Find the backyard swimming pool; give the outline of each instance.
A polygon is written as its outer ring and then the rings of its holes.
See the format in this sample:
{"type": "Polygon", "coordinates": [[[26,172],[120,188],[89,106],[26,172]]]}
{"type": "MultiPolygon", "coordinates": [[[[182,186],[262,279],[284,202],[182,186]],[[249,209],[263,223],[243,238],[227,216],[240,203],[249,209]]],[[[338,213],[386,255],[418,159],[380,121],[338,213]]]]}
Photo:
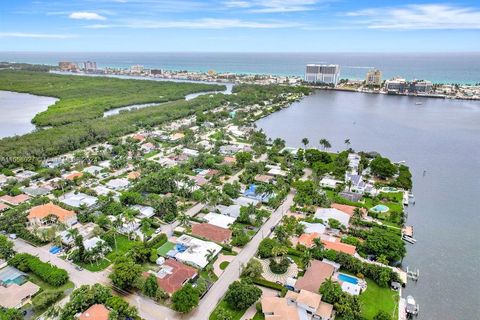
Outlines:
{"type": "Polygon", "coordinates": [[[370,209],[372,211],[378,213],[385,213],[389,211],[389,207],[388,207],[384,205],[381,204],[377,205],[370,209]]]}
{"type": "Polygon", "coordinates": [[[339,275],[338,273],[338,280],[345,282],[347,282],[353,284],[358,284],[359,280],[355,277],[340,273],[339,275]]]}

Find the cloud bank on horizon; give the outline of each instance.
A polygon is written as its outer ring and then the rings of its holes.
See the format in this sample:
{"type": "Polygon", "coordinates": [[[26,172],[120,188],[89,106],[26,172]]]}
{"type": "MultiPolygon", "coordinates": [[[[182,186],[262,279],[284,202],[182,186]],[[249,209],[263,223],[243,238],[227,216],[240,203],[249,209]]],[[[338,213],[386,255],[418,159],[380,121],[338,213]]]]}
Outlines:
{"type": "Polygon", "coordinates": [[[387,4],[383,1],[293,0],[75,0],[68,1],[54,0],[20,0],[1,3],[0,36],[4,50],[77,51],[367,51],[480,51],[480,3],[473,0],[465,1],[461,4],[431,1],[406,1],[396,4],[387,4]]]}

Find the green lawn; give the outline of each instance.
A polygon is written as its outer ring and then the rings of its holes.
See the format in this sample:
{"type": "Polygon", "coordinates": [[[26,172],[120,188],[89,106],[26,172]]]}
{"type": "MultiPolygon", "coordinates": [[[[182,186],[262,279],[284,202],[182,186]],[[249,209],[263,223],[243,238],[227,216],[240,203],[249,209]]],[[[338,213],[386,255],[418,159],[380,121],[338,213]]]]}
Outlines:
{"type": "Polygon", "coordinates": [[[116,247],[112,248],[113,250],[106,255],[105,258],[93,263],[76,263],[85,269],[90,271],[95,272],[101,271],[105,269],[114,261],[116,257],[124,255],[135,243],[135,241],[128,239],[128,237],[117,233],[116,238],[116,247]]]}
{"type": "Polygon", "coordinates": [[[43,290],[46,291],[64,291],[71,288],[75,288],[73,282],[69,281],[63,285],[59,287],[52,286],[41,279],[36,275],[32,273],[28,273],[28,280],[37,285],[43,290]]]}
{"type": "Polygon", "coordinates": [[[254,320],[264,320],[265,318],[264,314],[262,312],[258,312],[257,310],[257,312],[253,318],[251,319],[254,320]]]}
{"type": "Polygon", "coordinates": [[[175,247],[175,244],[171,242],[167,241],[166,243],[161,246],[157,249],[158,254],[162,256],[166,256],[167,252],[171,250],[175,247]]]}
{"type": "Polygon", "coordinates": [[[209,318],[209,320],[217,320],[217,313],[219,309],[223,308],[229,311],[231,315],[232,315],[231,320],[240,320],[246,310],[239,310],[241,311],[230,309],[230,308],[227,303],[223,300],[221,300],[212,313],[209,318]]]}
{"type": "Polygon", "coordinates": [[[376,314],[381,310],[385,310],[388,314],[392,315],[392,319],[398,319],[398,313],[397,306],[399,297],[397,292],[392,290],[388,288],[384,288],[380,287],[373,281],[369,279],[366,279],[367,283],[367,290],[359,296],[362,309],[362,316],[368,320],[373,319],[376,314]]]}

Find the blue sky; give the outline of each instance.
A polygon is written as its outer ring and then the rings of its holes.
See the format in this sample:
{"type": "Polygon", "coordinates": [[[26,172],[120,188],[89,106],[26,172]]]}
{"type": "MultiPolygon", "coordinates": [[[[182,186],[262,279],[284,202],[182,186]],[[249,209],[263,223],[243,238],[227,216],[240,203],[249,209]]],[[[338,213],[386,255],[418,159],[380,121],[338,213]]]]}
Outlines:
{"type": "Polygon", "coordinates": [[[480,51],[480,0],[442,2],[436,1],[406,1],[288,0],[104,0],[6,0],[0,2],[0,51],[149,51],[264,52],[397,52],[480,51]]]}

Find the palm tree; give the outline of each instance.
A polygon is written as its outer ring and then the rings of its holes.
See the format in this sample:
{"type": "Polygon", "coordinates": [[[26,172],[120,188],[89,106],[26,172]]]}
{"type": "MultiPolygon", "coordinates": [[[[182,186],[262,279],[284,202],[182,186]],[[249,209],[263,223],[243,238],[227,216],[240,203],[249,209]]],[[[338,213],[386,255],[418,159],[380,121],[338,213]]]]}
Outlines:
{"type": "Polygon", "coordinates": [[[120,215],[115,216],[114,220],[112,221],[112,225],[114,228],[114,235],[115,249],[117,249],[117,244],[116,237],[117,231],[123,224],[123,219],[122,214],[118,214],[120,215]]]}
{"type": "Polygon", "coordinates": [[[205,258],[206,258],[209,263],[213,258],[215,254],[215,250],[211,249],[208,249],[206,255],[205,253],[205,258]]]}
{"type": "Polygon", "coordinates": [[[348,149],[348,147],[349,147],[351,143],[349,138],[348,138],[344,140],[344,142],[348,149]]]}
{"type": "Polygon", "coordinates": [[[321,240],[320,238],[316,238],[313,240],[314,244],[314,248],[322,250],[324,249],[324,245],[321,240]]]}
{"type": "Polygon", "coordinates": [[[67,238],[72,239],[74,241],[79,234],[78,229],[75,229],[71,228],[67,230],[67,238]]]}
{"type": "Polygon", "coordinates": [[[304,267],[304,269],[306,269],[310,266],[312,257],[311,251],[309,250],[305,250],[302,256],[301,261],[304,267]]]}
{"type": "Polygon", "coordinates": [[[327,139],[323,138],[319,140],[319,142],[321,146],[322,146],[324,150],[326,150],[330,148],[331,148],[331,144],[330,143],[327,139]]]}
{"type": "Polygon", "coordinates": [[[187,214],[183,213],[182,213],[177,216],[177,220],[178,220],[181,226],[186,227],[188,226],[190,219],[190,218],[187,214]]]}
{"type": "Polygon", "coordinates": [[[304,138],[301,140],[302,143],[305,147],[306,150],[308,143],[309,145],[309,140],[308,138],[304,138]]]}

